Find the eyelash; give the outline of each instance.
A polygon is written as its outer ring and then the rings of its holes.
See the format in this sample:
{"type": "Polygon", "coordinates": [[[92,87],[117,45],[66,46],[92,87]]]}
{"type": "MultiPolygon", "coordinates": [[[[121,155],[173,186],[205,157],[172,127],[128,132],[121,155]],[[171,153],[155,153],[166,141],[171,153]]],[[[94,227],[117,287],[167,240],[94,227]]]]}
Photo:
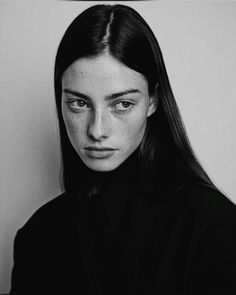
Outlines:
{"type": "Polygon", "coordinates": [[[83,107],[79,107],[79,108],[73,106],[74,103],[82,102],[85,104],[83,105],[88,105],[84,100],[80,99],[75,99],[77,100],[69,101],[65,102],[70,106],[71,109],[79,111],[79,110],[83,109],[83,107]]]}
{"type": "Polygon", "coordinates": [[[120,101],[114,104],[114,108],[115,107],[120,104],[128,104],[128,107],[121,110],[116,109],[116,111],[120,112],[124,112],[130,110],[134,105],[134,103],[124,100],[123,100],[121,101],[120,101]]]}
{"type": "MultiPolygon", "coordinates": [[[[125,112],[131,109],[134,105],[135,104],[126,100],[121,100],[123,101],[119,101],[115,103],[112,107],[112,109],[115,109],[115,111],[120,112],[125,112]],[[128,104],[128,107],[123,109],[116,109],[115,107],[120,104],[128,104]]],[[[80,99],[75,99],[77,100],[69,101],[66,102],[70,107],[73,111],[77,111],[78,112],[83,109],[85,109],[86,108],[79,106],[81,107],[74,107],[73,104],[75,103],[82,102],[83,104],[88,106],[88,105],[84,100],[80,99]]]]}

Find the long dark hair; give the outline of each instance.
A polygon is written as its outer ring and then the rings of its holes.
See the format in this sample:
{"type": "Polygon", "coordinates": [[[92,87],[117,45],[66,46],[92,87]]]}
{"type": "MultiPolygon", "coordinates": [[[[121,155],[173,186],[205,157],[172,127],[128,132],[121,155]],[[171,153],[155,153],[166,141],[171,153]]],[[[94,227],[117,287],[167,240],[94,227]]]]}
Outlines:
{"type": "Polygon", "coordinates": [[[78,185],[82,176],[79,170],[82,164],[76,152],[69,141],[62,116],[61,105],[61,80],[63,72],[76,60],[83,57],[97,56],[107,50],[115,58],[130,68],[142,74],[148,80],[149,94],[157,94],[158,104],[156,112],[148,118],[147,127],[142,141],[139,147],[140,173],[144,185],[149,188],[161,178],[167,178],[179,182],[197,182],[216,189],[214,185],[199,163],[190,145],[169,81],[161,51],[158,43],[151,29],[144,19],[133,8],[123,5],[96,5],[89,8],[76,17],[66,31],[61,41],[57,52],[55,66],[55,95],[59,122],[63,169],[63,179],[65,191],[69,191],[78,185]]]}

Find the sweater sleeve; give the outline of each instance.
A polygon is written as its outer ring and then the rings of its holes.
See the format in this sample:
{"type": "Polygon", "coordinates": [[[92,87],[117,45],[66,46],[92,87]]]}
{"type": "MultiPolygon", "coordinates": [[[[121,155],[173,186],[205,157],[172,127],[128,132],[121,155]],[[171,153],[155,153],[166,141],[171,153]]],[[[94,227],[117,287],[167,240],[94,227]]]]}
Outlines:
{"type": "Polygon", "coordinates": [[[231,210],[233,211],[222,217],[214,223],[209,231],[205,235],[200,243],[190,269],[186,294],[221,294],[223,295],[236,294],[236,219],[235,210],[231,210]]]}

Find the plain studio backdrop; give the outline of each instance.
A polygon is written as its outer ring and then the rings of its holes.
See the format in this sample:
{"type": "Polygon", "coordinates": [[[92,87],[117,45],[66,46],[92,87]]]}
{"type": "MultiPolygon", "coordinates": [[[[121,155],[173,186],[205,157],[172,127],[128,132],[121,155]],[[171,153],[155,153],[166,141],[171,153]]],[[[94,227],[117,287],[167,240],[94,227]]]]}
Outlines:
{"type": "MultiPolygon", "coordinates": [[[[16,232],[40,206],[61,193],[59,182],[60,153],[53,85],[53,70],[56,51],[60,40],[66,28],[75,17],[86,8],[98,2],[63,2],[59,1],[17,2],[0,2],[0,130],[1,134],[0,149],[0,258],[0,293],[8,292],[10,285],[10,276],[13,263],[13,240],[16,232]]],[[[156,35],[163,53],[171,84],[179,106],[193,147],[199,159],[217,186],[236,203],[236,180],[235,173],[236,151],[236,22],[236,2],[206,2],[152,1],[150,2],[122,2],[137,9],[150,25],[156,35]]]]}

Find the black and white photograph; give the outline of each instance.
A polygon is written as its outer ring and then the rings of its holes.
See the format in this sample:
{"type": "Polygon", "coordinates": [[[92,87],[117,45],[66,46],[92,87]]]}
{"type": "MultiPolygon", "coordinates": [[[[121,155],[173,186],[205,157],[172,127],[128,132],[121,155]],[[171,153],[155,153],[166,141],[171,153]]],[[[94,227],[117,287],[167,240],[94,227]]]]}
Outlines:
{"type": "Polygon", "coordinates": [[[0,295],[36,294],[129,295],[220,295],[236,295],[236,43],[236,1],[105,1],[0,1],[0,242],[0,295]]]}

